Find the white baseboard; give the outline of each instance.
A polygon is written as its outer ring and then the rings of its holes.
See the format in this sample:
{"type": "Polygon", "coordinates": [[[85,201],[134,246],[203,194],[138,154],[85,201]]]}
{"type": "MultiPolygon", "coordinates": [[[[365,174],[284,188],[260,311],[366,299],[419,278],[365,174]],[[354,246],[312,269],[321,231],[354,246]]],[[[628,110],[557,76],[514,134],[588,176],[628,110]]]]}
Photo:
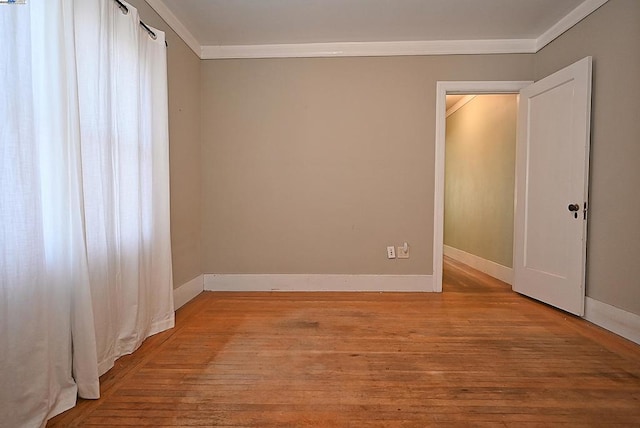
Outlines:
{"type": "Polygon", "coordinates": [[[450,246],[444,245],[444,254],[473,268],[487,274],[508,284],[513,286],[513,269],[485,259],[450,246]]]}
{"type": "Polygon", "coordinates": [[[204,275],[199,275],[186,283],[177,288],[173,290],[174,296],[174,307],[176,311],[178,309],[188,302],[194,298],[204,290],[204,275]]]}
{"type": "Polygon", "coordinates": [[[640,316],[586,296],[585,305],[585,319],[595,324],[638,344],[640,344],[640,316]]]}
{"type": "Polygon", "coordinates": [[[204,289],[208,291],[299,291],[348,292],[434,292],[433,275],[344,275],[334,274],[330,275],[314,274],[204,274],[204,289]]]}

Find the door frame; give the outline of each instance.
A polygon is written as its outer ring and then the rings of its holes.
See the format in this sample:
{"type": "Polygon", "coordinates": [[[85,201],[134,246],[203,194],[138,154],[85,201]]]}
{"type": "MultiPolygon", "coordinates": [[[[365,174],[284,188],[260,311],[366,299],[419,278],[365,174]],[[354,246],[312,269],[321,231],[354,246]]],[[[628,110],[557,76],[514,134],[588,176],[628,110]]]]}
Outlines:
{"type": "Polygon", "coordinates": [[[434,199],[433,270],[433,287],[435,292],[442,292],[442,281],[444,213],[445,162],[446,116],[446,94],[498,94],[503,93],[518,94],[522,88],[531,85],[534,81],[438,81],[436,87],[435,162],[434,199]]]}

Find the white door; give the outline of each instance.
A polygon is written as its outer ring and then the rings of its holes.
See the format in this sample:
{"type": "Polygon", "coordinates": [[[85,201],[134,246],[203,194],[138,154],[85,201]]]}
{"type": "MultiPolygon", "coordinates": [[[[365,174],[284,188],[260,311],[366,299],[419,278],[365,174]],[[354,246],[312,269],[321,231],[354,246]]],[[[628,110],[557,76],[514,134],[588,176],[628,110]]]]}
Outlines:
{"type": "Polygon", "coordinates": [[[518,136],[516,160],[516,191],[513,290],[577,315],[584,315],[586,243],[586,220],[591,98],[591,57],[587,57],[521,90],[518,117],[518,136]]]}

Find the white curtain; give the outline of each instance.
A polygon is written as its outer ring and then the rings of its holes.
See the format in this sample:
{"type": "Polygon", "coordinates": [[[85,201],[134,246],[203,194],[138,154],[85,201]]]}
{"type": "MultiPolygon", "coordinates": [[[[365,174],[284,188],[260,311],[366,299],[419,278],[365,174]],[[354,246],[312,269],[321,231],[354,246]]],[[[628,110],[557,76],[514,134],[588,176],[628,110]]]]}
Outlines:
{"type": "Polygon", "coordinates": [[[111,367],[117,357],[134,351],[146,337],[173,326],[173,312],[169,223],[169,197],[166,52],[163,33],[155,30],[155,41],[139,24],[138,12],[129,5],[125,15],[112,0],[30,0],[27,5],[0,6],[0,413],[0,427],[40,427],[49,418],[75,405],[76,395],[91,399],[99,396],[98,376],[111,367]]]}
{"type": "Polygon", "coordinates": [[[129,6],[127,14],[123,13],[112,0],[76,2],[76,13],[80,18],[76,22],[81,140],[92,142],[82,147],[83,164],[92,166],[83,170],[87,249],[96,328],[96,336],[100,375],[112,367],[115,359],[138,348],[145,337],[174,326],[173,313],[169,224],[169,166],[168,151],[166,51],[163,33],[154,29],[155,40],[140,26],[137,11],[129,6]]]}

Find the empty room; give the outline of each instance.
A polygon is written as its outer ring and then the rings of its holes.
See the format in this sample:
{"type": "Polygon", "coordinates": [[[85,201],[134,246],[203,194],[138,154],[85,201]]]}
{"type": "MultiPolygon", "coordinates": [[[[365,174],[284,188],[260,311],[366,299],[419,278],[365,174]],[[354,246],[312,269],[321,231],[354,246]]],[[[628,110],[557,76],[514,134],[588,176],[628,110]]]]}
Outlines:
{"type": "Polygon", "coordinates": [[[181,426],[223,427],[639,426],[640,400],[640,181],[640,2],[633,0],[0,0],[0,420],[0,427],[181,426]]]}

